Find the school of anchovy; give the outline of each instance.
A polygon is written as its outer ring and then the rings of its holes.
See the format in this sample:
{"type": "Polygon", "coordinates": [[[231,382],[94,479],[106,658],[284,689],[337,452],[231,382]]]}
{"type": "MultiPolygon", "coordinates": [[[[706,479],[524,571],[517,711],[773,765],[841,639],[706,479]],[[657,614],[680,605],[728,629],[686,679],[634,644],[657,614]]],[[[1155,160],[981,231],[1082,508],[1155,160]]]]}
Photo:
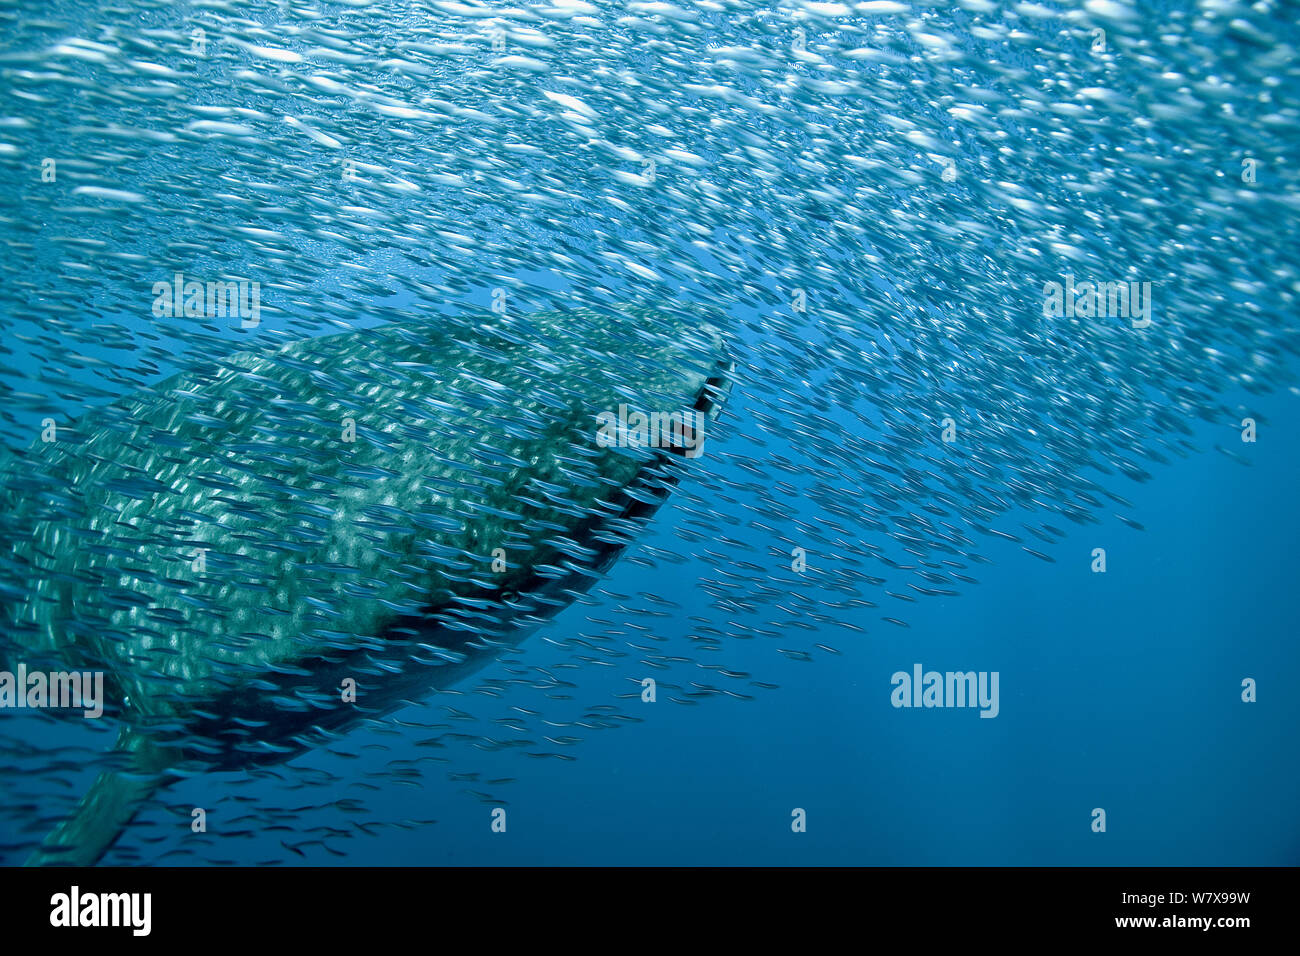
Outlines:
{"type": "MultiPolygon", "coordinates": [[[[286,807],[250,806],[240,787],[266,776],[233,777],[212,801],[233,824],[177,841],[150,831],[177,821],[155,814],[120,840],[109,860],[227,859],[228,840],[282,831],[284,853],[334,852],[377,829],[427,824],[372,815],[364,800],[380,788],[445,773],[487,804],[505,800],[509,779],[482,780],[471,768],[476,750],[571,760],[582,737],[636,720],[641,676],[654,675],[666,704],[763,697],[775,686],[729,662],[736,647],[763,644],[775,660],[805,660],[906,624],[909,601],[967,589],[992,540],[1009,538],[1048,562],[1065,530],[1125,510],[1124,484],[1194,451],[1192,426],[1213,422],[1228,443],[1252,410],[1225,396],[1291,387],[1300,276],[1300,29],[1284,2],[700,2],[155,2],[55,2],[0,9],[0,432],[4,439],[3,661],[53,618],[13,607],[94,579],[98,618],[65,607],[58,634],[91,647],[133,646],[157,712],[169,718],[167,684],[190,681],[184,650],[150,654],[231,590],[197,594],[159,553],[206,542],[218,557],[232,528],[264,549],[291,552],[341,513],[380,542],[422,528],[434,543],[421,554],[445,580],[490,557],[439,546],[445,521],[392,492],[346,502],[351,491],[402,477],[360,465],[301,503],[293,533],[273,538],[262,508],[318,435],[355,409],[364,441],[398,437],[365,427],[365,395],[420,365],[382,348],[327,381],[349,397],[330,406],[282,397],[285,376],[321,374],[292,358],[267,366],[247,356],[327,335],[446,322],[497,328],[558,383],[583,353],[629,356],[617,394],[635,390],[635,363],[707,323],[722,329],[735,385],[724,413],[657,520],[658,536],[628,548],[624,591],[595,582],[568,628],[541,633],[569,657],[541,668],[523,643],[482,676],[330,742],[330,754],[394,753],[386,768],[357,781],[300,761],[273,767],[286,807]],[[195,406],[193,389],[171,389],[181,413],[151,406],[152,444],[135,448],[115,409],[178,372],[209,381],[238,374],[262,413],[183,502],[163,495],[186,444],[169,427],[218,428],[241,409],[195,406]],[[1152,321],[1044,314],[1044,287],[1063,278],[1151,282],[1152,321]],[[258,321],[156,313],[154,285],[175,276],[260,283],[258,321]],[[688,634],[655,624],[685,616],[683,593],[655,591],[656,572],[693,575],[688,634]],[[636,316],[594,326],[622,344],[588,347],[564,316],[636,316]],[[38,441],[47,418],[66,428],[62,453],[38,441]],[[301,829],[309,810],[341,812],[343,822],[301,829]],[[113,529],[153,510],[149,535],[113,529]],[[791,569],[800,547],[812,572],[791,569]]],[[[6,860],[22,859],[77,803],[114,729],[72,727],[66,747],[33,746],[17,723],[0,725],[0,840],[6,860]]],[[[294,596],[292,626],[333,621],[337,641],[369,625],[352,605],[364,597],[406,608],[415,597],[349,552],[346,585],[294,596]]],[[[519,442],[535,439],[571,397],[563,387],[529,403],[515,385],[471,374],[461,397],[519,442]]],[[[566,507],[562,487],[543,482],[517,491],[517,505],[566,507]]],[[[387,412],[432,416],[412,387],[387,412]]],[[[238,580],[247,540],[215,565],[238,580]]],[[[246,722],[247,750],[277,750],[246,722]]],[[[259,666],[282,674],[295,668],[268,651],[259,666]]],[[[485,591],[484,614],[518,594],[485,591]]],[[[257,601],[239,619],[258,634],[257,601]]],[[[262,623],[292,643],[284,620],[262,623]]],[[[284,595],[260,581],[268,607],[284,595]]]]}

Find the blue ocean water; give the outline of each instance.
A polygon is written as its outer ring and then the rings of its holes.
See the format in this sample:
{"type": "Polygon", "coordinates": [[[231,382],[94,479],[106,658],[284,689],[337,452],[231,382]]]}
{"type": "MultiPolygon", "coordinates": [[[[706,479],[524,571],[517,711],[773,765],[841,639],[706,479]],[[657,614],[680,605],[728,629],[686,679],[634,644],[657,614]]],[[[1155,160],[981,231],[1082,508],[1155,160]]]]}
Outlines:
{"type": "MultiPolygon", "coordinates": [[[[288,864],[461,865],[1293,865],[1300,856],[1300,834],[1292,811],[1300,792],[1293,737],[1300,710],[1288,681],[1300,663],[1294,632],[1292,545],[1299,529],[1293,503],[1300,396],[1285,394],[1251,399],[1263,421],[1256,443],[1244,444],[1232,423],[1198,429],[1203,444],[1240,442],[1237,459],[1209,450],[1157,472],[1154,482],[1125,489],[1141,532],[1112,516],[1057,543],[1047,564],[1005,541],[985,549],[992,562],[959,597],[923,599],[906,609],[909,628],[869,624],[862,635],[822,628],[807,640],[835,647],[807,662],[788,660],[756,641],[729,654],[730,667],[750,667],[780,688],[748,701],[722,697],[691,706],[635,701],[622,708],[641,722],[586,736],[568,760],[527,759],[512,751],[460,755],[481,780],[515,778],[484,802],[480,784],[426,774],[408,785],[381,780],[392,760],[420,760],[415,731],[359,729],[345,740],[356,760],[307,758],[306,762],[347,782],[377,780],[362,820],[438,820],[412,829],[377,828],[364,838],[284,852],[314,826],[350,830],[347,812],[285,812],[266,833],[260,803],[286,808],[285,770],[260,783],[224,773],[177,784],[137,819],[167,863],[253,863],[279,858],[288,864]],[[1001,700],[996,719],[980,719],[975,710],[894,708],[891,675],[918,662],[927,669],[999,671],[1001,700]],[[234,793],[252,821],[238,821],[228,801],[208,818],[212,832],[235,826],[246,838],[187,851],[185,814],[234,793]],[[1107,572],[1091,571],[1095,546],[1107,550],[1107,572]],[[1257,683],[1258,701],[1242,702],[1243,679],[1257,683]],[[494,832],[492,810],[507,809],[506,832],[494,832]],[[794,810],[806,811],[806,832],[791,830],[794,810]],[[1106,810],[1106,832],[1092,829],[1097,807],[1106,810]]],[[[676,647],[714,612],[699,585],[715,568],[700,559],[653,570],[623,561],[603,584],[612,593],[652,592],[679,605],[670,617],[638,623],[676,647]]],[[[607,597],[567,611],[518,655],[527,665],[550,669],[568,657],[556,644],[580,629],[585,614],[620,620],[620,602],[607,597]]],[[[587,704],[607,703],[655,672],[626,657],[581,675],[573,696],[587,704]]],[[[441,695],[395,716],[416,723],[438,716],[447,698],[441,695]]],[[[67,737],[67,728],[31,723],[25,732],[35,747],[67,737]]],[[[671,508],[642,544],[671,547],[671,508]]],[[[537,701],[508,694],[495,702],[502,713],[537,701]]],[[[834,554],[809,554],[809,576],[835,561],[834,554]]],[[[479,676],[484,683],[506,676],[495,666],[479,676]]],[[[728,417],[744,420],[743,392],[728,417]]],[[[1010,513],[1002,527],[1033,516],[1010,513]]]]}
{"type": "MultiPolygon", "coordinates": [[[[61,4],[10,49],[6,171],[5,436],[9,450],[27,447],[46,413],[71,417],[215,353],[439,315],[490,314],[502,288],[519,311],[657,300],[697,309],[727,333],[739,368],[722,418],[688,480],[592,593],[478,676],[267,771],[188,774],[145,804],[105,862],[256,864],[1295,865],[1300,859],[1294,587],[1300,396],[1295,382],[1295,221],[1295,24],[1248,13],[1233,27],[1214,14],[1104,3],[985,12],[978,3],[914,12],[902,5],[764,4],[688,17],[650,4],[592,26],[604,9],[557,2],[552,26],[492,8],[510,28],[507,52],[431,42],[476,35],[485,12],[448,4],[445,22],[424,9],[296,11],[287,29],[268,11],[195,12],[221,55],[178,66],[189,35],[152,9],[138,38],[94,5],[61,4]],[[152,318],[150,284],[180,270],[261,277],[266,311],[257,330],[152,318]],[[1155,280],[1154,330],[1043,317],[1042,281],[1070,273],[1155,280]],[[922,670],[998,673],[999,709],[894,707],[894,674],[922,670]],[[62,182],[90,192],[40,192],[39,158],[70,153],[62,182]],[[1116,495],[1073,522],[1072,482],[1087,479],[1116,495]],[[339,148],[390,189],[338,181],[339,148]],[[1113,62],[1081,62],[1094,21],[1106,28],[1113,62]],[[936,515],[964,544],[918,531],[919,514],[936,515]],[[1249,134],[1262,169],[1247,183],[1238,146],[1249,134]],[[1178,63],[1143,60],[1154,35],[1178,63]],[[73,77],[54,94],[37,66],[73,77]],[[1142,482],[1121,473],[1149,450],[1142,482]],[[951,447],[937,438],[950,414],[959,432],[951,447]],[[918,596],[907,582],[961,593],[918,596]],[[470,69],[482,88],[453,88],[470,69]]],[[[116,726],[8,712],[0,729],[0,862],[18,863],[87,788],[116,726]]]]}

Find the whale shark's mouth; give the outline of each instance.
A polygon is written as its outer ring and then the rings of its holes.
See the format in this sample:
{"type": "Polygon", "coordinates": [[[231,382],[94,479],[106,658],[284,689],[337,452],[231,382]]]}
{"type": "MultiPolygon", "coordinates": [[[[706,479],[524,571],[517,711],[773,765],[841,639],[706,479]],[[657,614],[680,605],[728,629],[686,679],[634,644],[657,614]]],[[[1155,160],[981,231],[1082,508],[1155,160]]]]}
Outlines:
{"type": "MultiPolygon", "coordinates": [[[[569,573],[559,577],[549,574],[535,576],[521,587],[499,590],[493,595],[501,604],[510,604],[526,597],[540,604],[556,603],[555,596],[583,590],[609,570],[614,561],[668,498],[679,482],[686,462],[676,460],[695,458],[702,446],[703,437],[683,418],[690,432],[678,435],[680,442],[657,447],[658,454],[647,460],[637,475],[621,490],[622,502],[618,510],[590,517],[570,534],[584,537],[591,549],[588,559],[582,563],[566,557],[559,562],[569,573]]],[[[717,421],[731,392],[734,363],[725,355],[717,360],[697,392],[691,408],[701,422],[717,421]]]]}
{"type": "Polygon", "coordinates": [[[702,453],[705,437],[704,433],[705,423],[718,420],[731,388],[731,374],[735,366],[728,358],[721,358],[715,364],[713,370],[701,387],[690,410],[695,414],[683,416],[672,421],[668,444],[663,450],[680,457],[693,458],[702,453]]]}
{"type": "Polygon", "coordinates": [[[698,393],[693,408],[702,413],[710,420],[716,420],[720,414],[731,389],[731,377],[735,364],[728,358],[723,357],[714,364],[714,369],[698,393]]]}

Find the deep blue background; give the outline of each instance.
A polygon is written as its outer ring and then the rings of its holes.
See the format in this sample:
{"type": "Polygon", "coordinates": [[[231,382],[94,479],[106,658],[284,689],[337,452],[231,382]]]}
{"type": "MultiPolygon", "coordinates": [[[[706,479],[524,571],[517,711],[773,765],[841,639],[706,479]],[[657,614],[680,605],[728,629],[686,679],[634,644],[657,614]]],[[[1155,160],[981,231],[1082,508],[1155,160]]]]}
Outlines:
{"type": "MultiPolygon", "coordinates": [[[[792,639],[731,641],[716,662],[781,686],[773,692],[712,680],[756,695],[751,702],[716,696],[694,706],[624,699],[644,676],[673,681],[712,679],[691,665],[666,675],[642,666],[636,654],[558,674],[575,683],[573,706],[539,716],[567,721],[589,705],[612,705],[642,721],[597,733],[566,727],[548,732],[583,737],[580,745],[530,747],[569,754],[575,760],[529,759],[516,752],[486,753],[468,744],[430,751],[412,745],[430,731],[359,729],[341,745],[355,760],[316,753],[300,761],[340,777],[328,786],[303,787],[291,769],[259,781],[232,774],[195,778],[166,791],[140,815],[115,859],[174,862],[713,864],[1294,864],[1300,862],[1300,778],[1294,736],[1300,713],[1293,686],[1300,662],[1295,636],[1293,545],[1300,527],[1293,499],[1300,444],[1297,394],[1252,395],[1230,395],[1260,419],[1258,442],[1244,445],[1235,422],[1198,426],[1193,439],[1205,452],[1154,469],[1150,483],[1107,478],[1105,486],[1129,499],[1139,532],[1105,511],[1098,525],[1063,524],[1069,535],[1054,545],[1025,541],[1057,559],[1049,564],[1000,539],[979,538],[976,546],[995,563],[966,570],[981,582],[954,598],[925,598],[903,605],[875,592],[877,610],[830,613],[866,631],[827,630],[792,639]],[[893,709],[889,676],[918,662],[933,670],[1000,671],[1001,713],[981,720],[975,710],[893,709]],[[391,760],[445,757],[409,781],[380,776],[391,760]],[[355,837],[290,851],[326,824],[353,831],[355,837]],[[189,809],[209,809],[209,840],[190,840],[189,809]],[[301,809],[340,797],[364,797],[364,811],[301,809]],[[788,660],[775,649],[794,646],[813,651],[813,663],[788,660]],[[405,829],[353,824],[437,819],[438,823],[405,829]],[[1094,547],[1107,549],[1108,573],[1090,571],[1094,547]],[[490,812],[507,808],[507,833],[492,833],[490,812]],[[1241,680],[1258,682],[1258,703],[1241,702],[1241,680]],[[791,832],[792,809],[807,810],[807,833],[791,832]],[[1095,807],[1107,812],[1107,833],[1090,830],[1095,807]],[[480,773],[477,782],[447,779],[460,770],[480,773]],[[904,617],[907,629],[880,622],[882,616],[904,617]],[[1217,442],[1250,466],[1212,450],[1217,442]],[[223,828],[245,834],[238,840],[221,840],[223,828]]],[[[552,667],[572,657],[555,643],[592,628],[585,616],[649,629],[667,639],[661,653],[691,656],[692,615],[725,631],[728,617],[697,584],[720,570],[699,545],[686,563],[646,566],[647,547],[690,552],[672,532],[692,503],[679,495],[602,586],[620,595],[648,592],[681,605],[671,618],[640,619],[598,589],[591,603],[570,608],[518,655],[524,666],[552,667]]],[[[754,477],[733,467],[728,452],[749,453],[751,395],[741,386],[727,410],[728,423],[701,460],[710,478],[693,492],[754,477]]],[[[511,736],[490,720],[538,704],[538,695],[489,698],[441,695],[396,716],[415,723],[445,720],[444,705],[472,710],[486,719],[466,732],[511,736]]],[[[103,748],[113,728],[51,723],[9,713],[6,732],[40,745],[59,741],[103,748]]],[[[29,779],[5,782],[66,807],[85,786],[89,770],[70,785],[29,779]]],[[[755,530],[727,529],[761,554],[774,543],[755,530]]],[[[993,524],[1010,532],[1044,517],[1011,512],[993,524]]],[[[809,587],[835,557],[810,552],[809,587]]],[[[745,554],[788,580],[788,560],[745,554]]],[[[19,842],[19,819],[5,815],[0,842],[19,842]]],[[[816,504],[795,499],[800,519],[817,520],[816,504]]],[[[499,665],[479,679],[510,677],[499,665]]]]}
{"type": "MultiPolygon", "coordinates": [[[[812,473],[819,465],[817,449],[753,448],[751,410],[773,416],[772,393],[801,386],[770,365],[734,395],[723,430],[700,465],[708,480],[684,489],[587,603],[571,608],[515,656],[573,681],[572,698],[528,717],[529,735],[603,705],[641,720],[596,733],[564,726],[545,732],[584,738],[579,745],[530,745],[576,759],[532,759],[517,751],[485,752],[467,741],[438,750],[415,745],[436,732],[414,727],[359,728],[336,747],[354,758],[315,753],[263,776],[208,775],[171,787],[146,808],[109,861],[425,864],[962,864],[1211,865],[1300,863],[1300,773],[1294,547],[1300,527],[1294,496],[1300,457],[1300,394],[1227,395],[1261,422],[1257,444],[1244,445],[1235,419],[1195,426],[1201,454],[1152,468],[1153,481],[1098,480],[1133,503],[1123,513],[1146,527],[1139,532],[1104,510],[1099,524],[1080,527],[1044,514],[1003,514],[993,526],[1012,533],[1046,518],[1070,533],[1054,545],[1025,541],[1056,560],[1048,564],[1004,540],[976,537],[976,548],[995,563],[966,569],[981,582],[956,596],[903,605],[864,585],[877,610],[824,612],[863,631],[832,627],[751,641],[730,634],[720,655],[700,654],[687,637],[703,621],[723,633],[782,618],[768,601],[753,619],[719,608],[699,582],[735,571],[704,552],[770,565],[773,586],[790,578],[782,544],[744,526],[725,529],[749,551],[705,540],[691,548],[675,535],[698,497],[758,481],[729,456],[783,453],[812,473]],[[983,721],[974,710],[901,710],[890,707],[890,675],[920,662],[926,669],[1000,672],[1000,715],[983,721]],[[559,645],[582,632],[611,630],[639,643],[636,627],[664,638],[660,653],[721,663],[780,686],[772,692],[711,676],[688,660],[668,672],[649,670],[635,652],[574,670],[557,670],[582,650],[559,645]],[[646,675],[678,683],[697,679],[753,694],[753,701],[714,696],[695,707],[625,698],[646,675]],[[648,618],[605,593],[654,595],[677,605],[671,616],[648,618]],[[291,850],[327,825],[352,836],[291,850]],[[680,564],[647,564],[653,548],[693,555],[680,564]],[[189,834],[192,807],[209,810],[206,838],[189,834]],[[365,809],[319,808],[334,799],[360,797],[365,809]],[[508,832],[492,833],[490,812],[507,808],[508,832]],[[808,832],[791,833],[792,809],[807,810],[808,832]],[[1107,549],[1108,573],[1089,570],[1097,546],[1107,549]],[[1242,703],[1241,682],[1258,681],[1258,702],[1242,703]],[[1107,833],[1092,833],[1092,809],[1107,811],[1107,833]],[[811,651],[810,664],[781,655],[788,646],[811,651]],[[417,777],[392,773],[430,756],[417,777]],[[396,829],[392,822],[432,819],[438,823],[396,829]],[[880,622],[882,615],[906,618],[906,629],[880,622]],[[1219,443],[1250,466],[1211,450],[1219,443]]],[[[71,807],[94,771],[88,765],[39,770],[57,746],[81,747],[80,762],[112,741],[113,727],[0,714],[0,734],[38,748],[30,757],[0,745],[0,863],[18,863],[44,830],[34,820],[71,807]]],[[[546,699],[521,687],[496,700],[472,694],[472,685],[512,675],[500,664],[462,688],[395,715],[407,722],[448,723],[446,706],[471,709],[483,719],[463,731],[511,737],[496,720],[546,699]]],[[[869,270],[836,306],[850,316],[869,280],[882,293],[893,289],[881,263],[900,253],[895,234],[885,255],[863,243],[819,264],[828,288],[837,269],[869,270]]],[[[5,338],[15,388],[44,395],[57,376],[43,366],[54,330],[6,323],[46,344],[5,338]]],[[[232,348],[297,334],[316,314],[267,282],[265,324],[254,334],[230,333],[232,348]]],[[[487,306],[489,276],[565,296],[549,277],[524,272],[501,278],[488,254],[457,266],[457,287],[487,306]]],[[[1222,154],[1195,154],[1207,172],[1196,194],[1152,191],[1171,207],[1213,198],[1211,171],[1237,173],[1236,143],[1222,154]]],[[[697,251],[704,284],[671,288],[687,302],[704,302],[743,271],[697,251]]],[[[904,343],[908,328],[869,328],[890,307],[877,304],[846,345],[887,363],[882,338],[904,343]]],[[[818,360],[841,326],[817,327],[816,304],[801,328],[786,313],[781,330],[818,360]]],[[[1185,288],[1157,287],[1155,335],[1179,295],[1210,296],[1234,308],[1232,289],[1199,287],[1191,274],[1185,288]]],[[[319,333],[384,321],[354,293],[334,301],[342,319],[322,318],[319,333]]],[[[347,253],[346,270],[382,281],[398,260],[379,250],[347,253]]],[[[626,290],[600,255],[607,237],[593,231],[592,280],[616,299],[626,290]]],[[[75,342],[75,351],[148,379],[129,354],[75,342]]],[[[160,262],[114,302],[128,312],[170,266],[160,262]]],[[[999,55],[1031,72],[1047,68],[1035,49],[1009,42],[999,55]]],[[[752,269],[744,298],[763,284],[773,303],[790,301],[766,267],[752,269]]],[[[820,598],[818,573],[836,568],[836,556],[813,548],[805,587],[820,598]]],[[[29,442],[39,426],[24,400],[17,429],[0,428],[6,440],[29,442]]],[[[159,329],[142,308],[112,319],[136,333],[159,329]]],[[[1227,59],[1204,66],[1230,90],[1239,73],[1227,59]]],[[[699,210],[720,236],[732,232],[728,211],[699,210]]],[[[796,272],[789,250],[765,250],[786,280],[796,272]]],[[[1125,212],[1130,194],[1096,196],[1097,210],[1125,212]]],[[[795,498],[796,519],[816,523],[821,516],[814,500],[795,498]]],[[[558,139],[556,169],[587,160],[558,139]]],[[[818,219],[790,233],[813,251],[818,219]]],[[[1125,160],[1124,177],[1154,175],[1139,158],[1125,160]]],[[[979,327],[963,319],[964,348],[978,348],[979,327]]],[[[746,210],[731,238],[747,235],[758,213],[746,210]]],[[[1265,161],[1259,187],[1285,183],[1265,161]]],[[[150,340],[187,358],[185,341],[150,340]]],[[[1156,4],[1150,15],[1158,20],[1182,5],[1156,4]]],[[[1225,260],[1222,282],[1247,274],[1225,260]]],[[[483,240],[487,226],[451,223],[483,240]]],[[[1153,448],[1168,449],[1167,436],[1143,435],[1153,448]]],[[[1247,97],[1224,104],[1253,116],[1247,97]]],[[[399,310],[413,303],[400,299],[372,304],[399,310]]],[[[82,411],[65,393],[61,415],[82,411]]],[[[325,301],[325,277],[307,298],[325,301]]],[[[207,241],[182,222],[186,242],[207,241]]],[[[1024,169],[1026,183],[1054,170],[1024,169]]],[[[520,230],[520,252],[539,238],[520,230]]],[[[1025,366],[1050,377],[1046,361],[1025,366]]],[[[1268,289],[1274,308],[1284,285],[1268,289]]],[[[1190,248],[1217,248],[1202,236],[1190,248]]]]}

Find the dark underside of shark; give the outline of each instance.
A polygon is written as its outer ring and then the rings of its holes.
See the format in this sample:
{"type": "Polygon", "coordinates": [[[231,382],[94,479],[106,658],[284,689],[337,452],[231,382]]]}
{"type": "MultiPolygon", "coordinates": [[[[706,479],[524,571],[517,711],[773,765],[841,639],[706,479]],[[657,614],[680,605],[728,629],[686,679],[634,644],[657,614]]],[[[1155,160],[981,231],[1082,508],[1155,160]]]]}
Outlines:
{"type": "Polygon", "coordinates": [[[311,339],[264,353],[237,353],[212,370],[182,374],[91,413],[4,465],[4,504],[13,517],[14,556],[0,582],[5,624],[0,665],[104,672],[108,715],[122,724],[116,751],[76,811],[44,840],[29,864],[96,863],[173,769],[231,770],[287,760],[352,728],[464,680],[548,622],[601,578],[695,464],[692,459],[730,389],[731,366],[721,335],[694,310],[628,307],[603,313],[578,310],[513,319],[437,320],[311,339]],[[664,432],[600,441],[596,420],[621,408],[665,424],[664,432]]]}

